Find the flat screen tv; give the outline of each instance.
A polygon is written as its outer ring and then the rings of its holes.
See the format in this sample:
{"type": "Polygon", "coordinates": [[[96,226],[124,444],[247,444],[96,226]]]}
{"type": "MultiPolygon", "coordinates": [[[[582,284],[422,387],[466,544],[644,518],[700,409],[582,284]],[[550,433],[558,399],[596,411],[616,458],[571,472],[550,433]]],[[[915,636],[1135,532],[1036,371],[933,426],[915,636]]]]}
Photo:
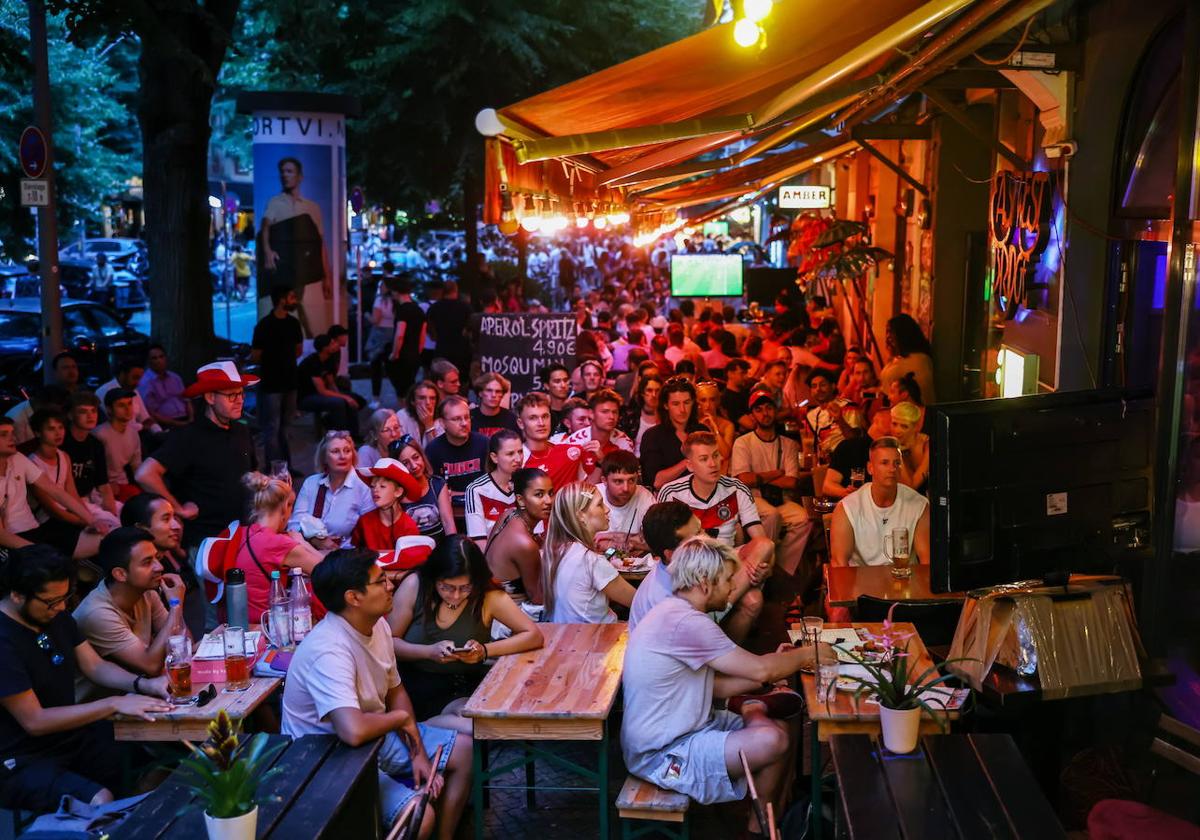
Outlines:
{"type": "Polygon", "coordinates": [[[741,256],[736,254],[676,254],[671,257],[671,294],[675,297],[740,297],[743,293],[743,261],[741,256]]]}
{"type": "Polygon", "coordinates": [[[1151,518],[1154,423],[1152,398],[1143,393],[1104,390],[1047,394],[931,406],[931,464],[929,494],[931,509],[931,579],[934,592],[957,591],[1072,572],[1125,575],[1137,579],[1138,535],[1150,532],[1151,518]]]}

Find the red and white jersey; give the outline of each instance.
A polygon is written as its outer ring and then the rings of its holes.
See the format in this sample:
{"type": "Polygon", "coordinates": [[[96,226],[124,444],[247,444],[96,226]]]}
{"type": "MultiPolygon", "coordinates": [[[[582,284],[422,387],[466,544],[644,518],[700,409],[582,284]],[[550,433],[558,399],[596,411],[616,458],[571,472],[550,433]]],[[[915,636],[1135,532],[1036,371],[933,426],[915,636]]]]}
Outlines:
{"type": "Polygon", "coordinates": [[[567,484],[585,478],[580,465],[584,454],[580,445],[562,443],[552,445],[542,452],[535,455],[525,446],[523,467],[541,469],[550,477],[555,491],[567,484]]]}
{"type": "Polygon", "coordinates": [[[490,473],[486,473],[467,485],[464,496],[465,515],[467,535],[472,538],[486,538],[494,525],[506,511],[515,506],[515,494],[504,490],[496,484],[490,473]]]}
{"type": "MultiPolygon", "coordinates": [[[[609,454],[619,450],[634,452],[634,442],[631,438],[619,429],[614,429],[610,435],[610,440],[601,446],[601,450],[598,458],[585,450],[582,459],[582,466],[585,476],[591,473],[595,468],[597,463],[609,454]]],[[[593,427],[589,426],[563,437],[561,443],[583,446],[593,441],[593,427]]]]}
{"type": "Polygon", "coordinates": [[[756,505],[747,486],[736,479],[728,476],[720,476],[710,497],[705,498],[698,496],[692,486],[693,478],[690,474],[668,483],[660,489],[657,501],[680,501],[687,505],[699,519],[703,529],[718,529],[717,539],[732,544],[736,533],[736,526],[740,522],[744,530],[761,522],[756,505]]]}

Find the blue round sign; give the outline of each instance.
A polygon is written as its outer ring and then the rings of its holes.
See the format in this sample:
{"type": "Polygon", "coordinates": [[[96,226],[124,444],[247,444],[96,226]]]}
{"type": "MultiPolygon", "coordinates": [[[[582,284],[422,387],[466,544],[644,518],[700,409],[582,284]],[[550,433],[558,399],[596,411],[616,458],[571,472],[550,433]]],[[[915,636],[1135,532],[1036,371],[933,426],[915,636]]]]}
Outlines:
{"type": "Polygon", "coordinates": [[[23,131],[19,143],[19,157],[22,168],[27,178],[34,179],[40,178],[44,173],[48,162],[49,152],[47,141],[40,129],[30,126],[23,131]]]}

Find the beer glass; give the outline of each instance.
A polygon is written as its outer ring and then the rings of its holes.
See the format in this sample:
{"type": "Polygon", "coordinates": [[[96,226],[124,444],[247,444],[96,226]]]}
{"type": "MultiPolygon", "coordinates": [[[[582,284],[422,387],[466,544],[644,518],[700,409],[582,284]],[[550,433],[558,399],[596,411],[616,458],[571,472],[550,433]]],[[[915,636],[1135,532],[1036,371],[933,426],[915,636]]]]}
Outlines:
{"type": "Polygon", "coordinates": [[[236,692],[247,690],[250,686],[249,660],[245,651],[245,633],[244,628],[236,626],[227,626],[224,631],[224,660],[226,675],[225,691],[236,692]]]}
{"type": "Polygon", "coordinates": [[[196,698],[192,691],[191,665],[192,655],[190,641],[187,635],[171,635],[168,640],[168,647],[166,662],[169,685],[170,702],[177,706],[189,705],[195,702],[196,698]]]}
{"type": "Polygon", "coordinates": [[[891,573],[894,578],[901,579],[908,579],[912,576],[911,559],[911,549],[908,528],[898,527],[885,534],[884,543],[884,552],[891,562],[891,573]]]}

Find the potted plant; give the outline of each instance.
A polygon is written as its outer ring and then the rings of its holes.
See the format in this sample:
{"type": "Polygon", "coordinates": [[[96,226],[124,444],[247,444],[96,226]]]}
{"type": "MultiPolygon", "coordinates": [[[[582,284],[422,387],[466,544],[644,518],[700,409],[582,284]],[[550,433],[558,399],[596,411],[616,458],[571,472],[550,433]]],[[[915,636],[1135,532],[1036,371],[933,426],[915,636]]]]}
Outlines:
{"type": "MultiPolygon", "coordinates": [[[[879,634],[867,633],[866,649],[861,653],[840,647],[868,676],[846,675],[838,678],[857,682],[856,698],[866,694],[874,694],[879,704],[884,746],[893,753],[908,753],[915,749],[919,736],[921,713],[926,711],[944,731],[944,720],[936,714],[926,695],[935,687],[953,678],[952,674],[941,675],[937,665],[932,665],[914,677],[912,659],[908,649],[910,639],[916,633],[896,631],[892,620],[893,604],[879,634]]],[[[942,664],[965,660],[953,659],[942,664]]]]}
{"type": "Polygon", "coordinates": [[[203,806],[209,840],[253,840],[256,833],[259,785],[280,772],[280,768],[267,769],[286,745],[282,743],[270,747],[266,733],[258,733],[242,744],[240,722],[235,724],[224,709],[208,726],[208,738],[198,747],[185,741],[193,755],[181,761],[186,783],[203,806]]]}

